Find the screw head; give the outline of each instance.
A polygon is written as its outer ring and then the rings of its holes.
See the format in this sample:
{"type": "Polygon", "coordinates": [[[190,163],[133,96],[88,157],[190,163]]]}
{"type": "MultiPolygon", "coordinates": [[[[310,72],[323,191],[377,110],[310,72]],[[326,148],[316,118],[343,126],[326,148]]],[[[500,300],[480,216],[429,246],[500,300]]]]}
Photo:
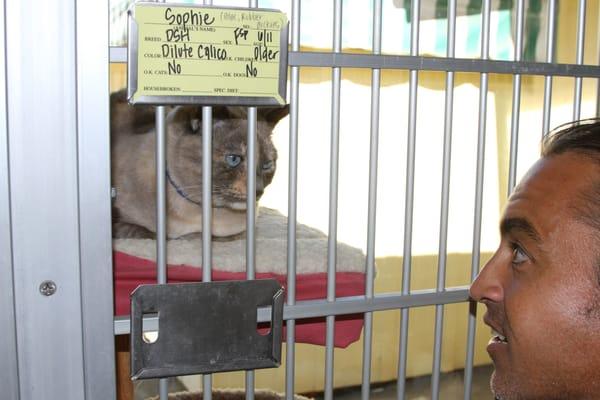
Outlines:
{"type": "Polygon", "coordinates": [[[47,281],[44,281],[40,284],[39,289],[40,293],[45,296],[49,296],[53,295],[56,291],[57,287],[56,283],[50,280],[45,280],[47,281]]]}

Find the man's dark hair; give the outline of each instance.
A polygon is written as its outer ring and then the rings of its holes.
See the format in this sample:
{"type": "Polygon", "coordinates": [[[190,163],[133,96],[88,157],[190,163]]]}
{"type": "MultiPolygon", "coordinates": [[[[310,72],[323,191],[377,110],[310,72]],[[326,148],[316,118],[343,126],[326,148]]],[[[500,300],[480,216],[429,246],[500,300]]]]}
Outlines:
{"type": "MultiPolygon", "coordinates": [[[[597,230],[600,237],[600,118],[583,120],[574,122],[557,127],[546,136],[542,143],[542,157],[549,157],[568,152],[573,152],[589,158],[597,164],[598,170],[598,177],[590,177],[591,184],[588,189],[577,195],[577,200],[573,206],[575,214],[582,222],[597,230]]],[[[600,262],[596,264],[598,283],[600,286],[600,262]]],[[[598,313],[598,307],[593,307],[596,313],[598,313]]]]}
{"type": "Polygon", "coordinates": [[[574,152],[591,157],[600,162],[600,118],[596,118],[572,122],[559,126],[546,135],[542,143],[542,157],[547,157],[560,154],[567,152],[574,152]]]}
{"type": "Polygon", "coordinates": [[[598,168],[598,177],[590,177],[590,187],[582,193],[578,193],[577,200],[573,206],[577,216],[585,223],[596,229],[600,236],[600,119],[586,119],[559,126],[549,133],[544,139],[542,143],[542,157],[550,157],[568,152],[576,153],[589,158],[597,164],[598,168]]]}

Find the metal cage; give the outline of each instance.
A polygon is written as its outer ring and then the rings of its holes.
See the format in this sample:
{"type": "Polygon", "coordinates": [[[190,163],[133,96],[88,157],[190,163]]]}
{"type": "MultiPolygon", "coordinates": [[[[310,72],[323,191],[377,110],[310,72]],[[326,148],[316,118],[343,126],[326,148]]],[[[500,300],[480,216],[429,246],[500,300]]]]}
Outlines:
{"type": "MultiPolygon", "coordinates": [[[[479,75],[479,108],[472,116],[478,121],[477,155],[471,262],[471,280],[479,271],[488,84],[492,73],[512,78],[508,191],[516,184],[522,77],[526,76],[544,77],[543,114],[538,137],[549,130],[551,122],[553,77],[565,77],[573,80],[572,120],[582,117],[583,78],[600,78],[600,67],[584,63],[585,26],[598,28],[598,16],[586,16],[587,0],[578,0],[574,61],[556,63],[557,0],[546,0],[546,60],[523,60],[526,0],[511,2],[515,15],[514,52],[510,61],[490,59],[490,26],[491,0],[469,2],[480,8],[481,34],[479,57],[455,58],[457,0],[448,0],[446,56],[423,56],[419,50],[419,23],[411,23],[409,55],[382,54],[382,0],[372,0],[372,46],[367,55],[342,51],[342,0],[320,5],[333,8],[333,50],[325,52],[301,50],[300,0],[291,0],[290,82],[288,243],[287,254],[288,288],[284,316],[287,325],[286,398],[293,399],[295,376],[295,320],[326,316],[327,328],[324,398],[333,399],[333,339],[335,316],[364,312],[362,399],[370,398],[373,313],[384,310],[401,310],[401,329],[397,379],[398,399],[404,399],[408,348],[408,320],[412,307],[435,306],[435,322],[431,398],[439,398],[444,305],[469,301],[467,287],[447,287],[445,283],[452,130],[456,74],[471,73],[479,75]],[[327,298],[310,304],[296,301],[296,243],[300,69],[308,66],[331,69],[331,91],[330,148],[329,246],[327,298]],[[370,149],[366,282],[364,297],[335,298],[335,283],[341,79],[345,67],[371,70],[370,149]],[[381,75],[384,70],[409,70],[409,98],[407,144],[402,284],[400,292],[380,294],[374,292],[376,211],[378,180],[378,151],[381,75]],[[420,72],[437,71],[445,73],[444,146],[437,282],[434,289],[411,291],[411,260],[415,174],[415,147],[419,133],[416,122],[420,72]]],[[[126,48],[108,46],[108,2],[71,1],[21,2],[4,0],[0,9],[2,91],[0,121],[0,307],[0,377],[3,399],[115,399],[114,335],[129,332],[129,321],[113,318],[112,295],[108,81],[110,62],[126,62],[126,48]],[[49,280],[55,289],[47,292],[49,280]]],[[[165,109],[159,106],[156,110],[158,210],[157,254],[159,283],[166,282],[165,142],[165,109]]],[[[211,280],[211,192],[211,107],[203,107],[203,280],[211,280]]],[[[248,280],[255,278],[255,198],[248,199],[246,260],[248,280]]],[[[472,305],[468,325],[464,399],[471,398],[476,312],[472,305]]],[[[256,140],[256,108],[249,108],[248,128],[249,158],[252,165],[256,140]]],[[[412,0],[408,6],[410,21],[420,21],[421,0],[412,0]]],[[[254,374],[246,372],[247,398],[253,399],[254,374]]],[[[249,173],[248,192],[255,192],[255,176],[249,173]]],[[[203,376],[204,389],[211,389],[211,375],[203,376]]],[[[166,383],[161,381],[161,398],[166,398],[166,383]]],[[[210,390],[205,390],[204,399],[210,399],[210,390]]]]}

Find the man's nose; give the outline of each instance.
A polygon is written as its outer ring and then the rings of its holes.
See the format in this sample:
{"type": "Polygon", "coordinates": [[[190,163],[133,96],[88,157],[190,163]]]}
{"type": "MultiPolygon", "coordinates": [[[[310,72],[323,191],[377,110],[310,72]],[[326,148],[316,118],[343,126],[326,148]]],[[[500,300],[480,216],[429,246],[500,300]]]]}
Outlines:
{"type": "Polygon", "coordinates": [[[472,299],[479,302],[486,300],[494,302],[502,302],[504,296],[502,283],[503,269],[504,269],[501,262],[501,256],[500,258],[497,252],[486,264],[470,287],[469,292],[472,299]]]}

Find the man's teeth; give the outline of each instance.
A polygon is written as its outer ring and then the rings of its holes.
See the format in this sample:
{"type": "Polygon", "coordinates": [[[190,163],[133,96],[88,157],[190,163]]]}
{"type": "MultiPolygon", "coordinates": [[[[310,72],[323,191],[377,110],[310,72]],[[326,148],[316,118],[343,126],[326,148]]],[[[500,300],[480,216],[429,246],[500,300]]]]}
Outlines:
{"type": "Polygon", "coordinates": [[[494,336],[498,338],[501,341],[507,343],[507,341],[506,337],[493,330],[492,332],[494,336]]]}

